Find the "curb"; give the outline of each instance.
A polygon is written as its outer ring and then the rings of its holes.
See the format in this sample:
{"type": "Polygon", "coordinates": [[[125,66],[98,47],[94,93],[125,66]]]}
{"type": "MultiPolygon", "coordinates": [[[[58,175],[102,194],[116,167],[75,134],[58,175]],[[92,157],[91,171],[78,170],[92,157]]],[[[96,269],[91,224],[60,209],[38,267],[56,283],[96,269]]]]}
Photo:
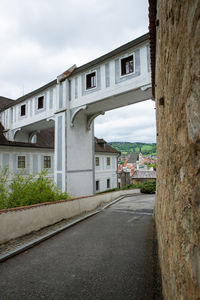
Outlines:
{"type": "Polygon", "coordinates": [[[89,218],[101,212],[105,209],[123,199],[123,198],[132,196],[137,195],[135,196],[140,195],[139,193],[135,193],[133,194],[129,194],[121,196],[107,204],[101,208],[96,210],[95,211],[80,218],[60,228],[38,238],[21,246],[14,250],[6,253],[6,254],[0,256],[0,263],[26,250],[31,248],[40,243],[65,230],[89,218]]]}

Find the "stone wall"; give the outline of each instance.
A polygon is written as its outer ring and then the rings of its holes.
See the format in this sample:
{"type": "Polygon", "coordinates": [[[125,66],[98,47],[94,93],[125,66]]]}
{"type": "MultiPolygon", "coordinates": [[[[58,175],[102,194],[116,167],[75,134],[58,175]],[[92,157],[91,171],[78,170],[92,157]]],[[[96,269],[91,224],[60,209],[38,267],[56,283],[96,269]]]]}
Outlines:
{"type": "Polygon", "coordinates": [[[194,0],[177,1],[171,0],[157,0],[157,14],[156,41],[156,73],[155,82],[156,86],[157,144],[158,157],[157,180],[157,195],[155,211],[158,238],[159,254],[162,275],[164,299],[200,299],[200,88],[200,0],[194,0]]]}

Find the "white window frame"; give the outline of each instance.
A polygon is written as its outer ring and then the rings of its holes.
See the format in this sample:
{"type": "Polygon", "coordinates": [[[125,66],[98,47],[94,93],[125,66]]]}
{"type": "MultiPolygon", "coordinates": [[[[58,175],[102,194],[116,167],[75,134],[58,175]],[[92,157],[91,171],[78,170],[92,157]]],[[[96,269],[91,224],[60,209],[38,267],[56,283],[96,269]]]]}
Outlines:
{"type": "Polygon", "coordinates": [[[107,155],[106,160],[106,166],[111,166],[111,157],[108,157],[107,155]],[[109,165],[108,163],[108,158],[110,163],[109,165]]]}
{"type": "Polygon", "coordinates": [[[22,170],[27,168],[27,156],[23,154],[19,154],[21,155],[17,155],[17,162],[16,160],[17,168],[18,170],[22,170]],[[25,157],[25,168],[19,168],[18,165],[18,161],[19,157],[25,157]]]}
{"type": "Polygon", "coordinates": [[[96,89],[97,87],[97,70],[93,70],[85,74],[85,90],[86,92],[92,90],[96,89]],[[96,86],[95,87],[87,88],[87,75],[90,75],[91,73],[95,73],[96,82],[96,86]]]}
{"type": "Polygon", "coordinates": [[[100,157],[98,156],[99,157],[95,157],[95,166],[98,167],[100,166],[100,157]],[[96,164],[97,160],[98,158],[98,165],[96,164]]]}
{"type": "Polygon", "coordinates": [[[121,57],[119,61],[120,61],[120,78],[122,78],[132,75],[136,73],[135,62],[135,52],[131,52],[133,53],[129,53],[122,57],[121,57]],[[134,72],[133,72],[126,74],[122,75],[121,61],[126,58],[130,56],[132,56],[133,54],[133,66],[134,72]]]}
{"type": "Polygon", "coordinates": [[[37,111],[40,111],[44,109],[45,107],[45,98],[44,94],[37,96],[37,111]],[[43,97],[43,107],[42,108],[38,108],[38,104],[39,98],[40,98],[43,97]]]}
{"type": "Polygon", "coordinates": [[[43,158],[43,168],[46,169],[51,169],[52,167],[52,157],[49,155],[44,155],[43,158]],[[50,159],[50,167],[45,167],[45,157],[49,157],[50,159]]]}
{"type": "Polygon", "coordinates": [[[20,105],[20,118],[22,118],[26,116],[27,114],[27,107],[26,103],[24,103],[20,105]],[[21,115],[21,107],[24,106],[25,106],[25,114],[23,115],[21,115]]]}

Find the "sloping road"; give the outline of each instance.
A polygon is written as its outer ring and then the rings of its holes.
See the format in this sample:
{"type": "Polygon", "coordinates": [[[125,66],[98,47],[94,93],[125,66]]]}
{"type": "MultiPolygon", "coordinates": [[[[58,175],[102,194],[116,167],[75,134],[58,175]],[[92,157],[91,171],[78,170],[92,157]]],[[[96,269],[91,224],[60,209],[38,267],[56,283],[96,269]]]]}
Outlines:
{"type": "Polygon", "coordinates": [[[153,221],[152,217],[154,201],[154,196],[148,195],[137,195],[125,198],[97,215],[86,220],[53,237],[29,250],[10,259],[0,264],[0,299],[101,299],[149,299],[160,299],[157,293],[156,279],[155,242],[153,221]]]}

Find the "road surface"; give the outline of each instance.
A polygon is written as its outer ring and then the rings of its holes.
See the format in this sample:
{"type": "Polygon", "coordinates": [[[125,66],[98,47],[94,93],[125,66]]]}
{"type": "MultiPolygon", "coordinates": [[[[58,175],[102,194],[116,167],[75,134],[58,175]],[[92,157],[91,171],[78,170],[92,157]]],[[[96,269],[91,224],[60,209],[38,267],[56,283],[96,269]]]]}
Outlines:
{"type": "Polygon", "coordinates": [[[159,299],[156,281],[156,272],[155,235],[152,216],[154,203],[154,196],[150,195],[135,195],[131,197],[127,197],[96,215],[80,223],[36,246],[0,264],[0,299],[82,299],[86,300],[91,299],[143,299],[159,299]]]}

